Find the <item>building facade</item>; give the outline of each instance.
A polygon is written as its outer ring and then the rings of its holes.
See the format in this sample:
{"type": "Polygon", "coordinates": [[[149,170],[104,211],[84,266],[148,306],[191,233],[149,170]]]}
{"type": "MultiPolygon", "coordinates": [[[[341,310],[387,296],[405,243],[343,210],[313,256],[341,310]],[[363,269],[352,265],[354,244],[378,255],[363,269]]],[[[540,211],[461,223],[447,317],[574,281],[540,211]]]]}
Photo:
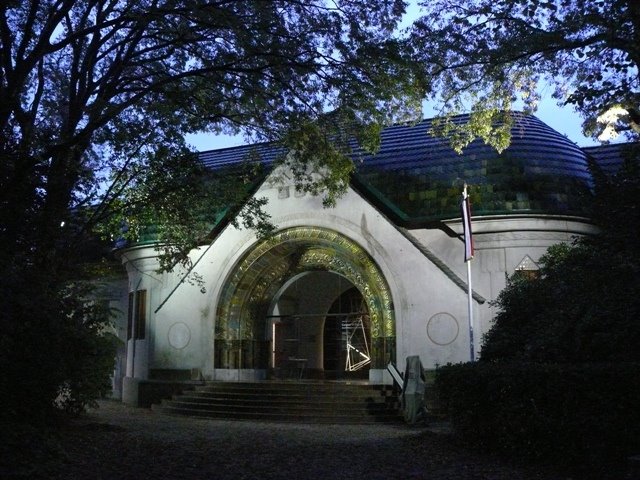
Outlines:
{"type": "MultiPolygon", "coordinates": [[[[585,214],[593,184],[589,166],[597,151],[585,152],[534,117],[519,115],[513,130],[512,146],[500,154],[476,141],[459,156],[442,140],[429,136],[430,120],[414,126],[393,126],[383,132],[381,149],[376,155],[354,154],[358,169],[347,192],[334,208],[325,208],[320,198],[298,192],[283,170],[273,170],[252,195],[269,199],[266,209],[277,228],[272,238],[260,239],[251,231],[223,223],[215,232],[212,241],[191,252],[192,270],[158,274],[157,252],[151,244],[133,245],[118,251],[128,276],[129,319],[123,375],[123,400],[134,404],[139,401],[140,384],[171,379],[200,379],[226,381],[257,381],[267,379],[365,379],[375,383],[390,383],[386,366],[391,361],[402,367],[407,356],[418,354],[425,368],[470,360],[469,296],[459,204],[463,182],[470,185],[475,256],[471,263],[472,309],[475,354],[479,354],[482,335],[490,328],[495,312],[491,303],[505,286],[509,276],[520,270],[535,275],[536,263],[549,246],[596,230],[585,214]]],[[[212,169],[230,167],[261,150],[263,163],[271,162],[269,146],[241,147],[201,153],[201,160],[212,169]]]]}

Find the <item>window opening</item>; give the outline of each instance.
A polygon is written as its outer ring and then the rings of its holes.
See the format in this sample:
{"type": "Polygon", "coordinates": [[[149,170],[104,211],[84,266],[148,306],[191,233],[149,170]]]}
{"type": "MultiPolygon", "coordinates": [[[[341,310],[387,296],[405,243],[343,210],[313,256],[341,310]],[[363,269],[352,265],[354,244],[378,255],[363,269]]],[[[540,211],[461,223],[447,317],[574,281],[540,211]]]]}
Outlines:
{"type": "Polygon", "coordinates": [[[534,280],[539,278],[540,272],[540,267],[536,262],[532,260],[530,256],[526,255],[525,256],[517,266],[516,266],[514,275],[518,278],[521,278],[529,280],[534,280]]]}
{"type": "Polygon", "coordinates": [[[145,338],[146,328],[146,290],[138,290],[135,292],[130,292],[128,302],[127,336],[128,340],[132,338],[140,340],[145,338]]]}

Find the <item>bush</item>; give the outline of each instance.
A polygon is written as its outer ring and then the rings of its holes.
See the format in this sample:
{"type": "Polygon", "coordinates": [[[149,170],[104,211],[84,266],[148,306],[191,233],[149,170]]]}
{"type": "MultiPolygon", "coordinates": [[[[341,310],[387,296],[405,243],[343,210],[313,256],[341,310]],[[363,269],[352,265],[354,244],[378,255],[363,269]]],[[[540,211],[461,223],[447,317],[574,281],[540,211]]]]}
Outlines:
{"type": "Polygon", "coordinates": [[[94,404],[95,400],[106,394],[111,389],[110,376],[113,370],[117,338],[109,333],[109,312],[98,303],[88,301],[92,293],[90,285],[79,283],[72,283],[56,288],[51,287],[42,275],[28,272],[18,276],[0,278],[0,304],[3,317],[3,334],[0,338],[0,388],[3,393],[0,420],[12,422],[28,422],[34,424],[43,424],[57,410],[77,413],[94,404]]]}
{"type": "Polygon", "coordinates": [[[598,479],[613,467],[624,465],[627,457],[640,452],[640,371],[640,364],[583,364],[477,363],[444,366],[436,371],[436,388],[443,407],[451,419],[456,435],[467,444],[505,453],[513,457],[541,460],[559,465],[569,465],[585,474],[591,471],[598,479]]]}
{"type": "Polygon", "coordinates": [[[492,305],[498,308],[492,327],[483,338],[481,360],[486,361],[514,361],[556,363],[610,362],[632,362],[637,360],[637,346],[640,342],[640,303],[637,293],[640,289],[640,276],[630,257],[593,247],[585,240],[572,246],[564,244],[552,246],[540,260],[540,278],[533,280],[514,276],[492,305]]]}

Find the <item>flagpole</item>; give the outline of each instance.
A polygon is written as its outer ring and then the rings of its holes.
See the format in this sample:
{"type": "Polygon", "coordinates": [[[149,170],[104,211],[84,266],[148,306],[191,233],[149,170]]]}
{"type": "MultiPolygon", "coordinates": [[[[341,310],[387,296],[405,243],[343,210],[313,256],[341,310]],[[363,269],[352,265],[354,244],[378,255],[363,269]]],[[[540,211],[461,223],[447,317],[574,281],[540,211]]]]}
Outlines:
{"type": "Polygon", "coordinates": [[[471,270],[471,262],[470,260],[466,262],[467,266],[468,297],[468,318],[469,328],[470,350],[470,361],[473,362],[475,361],[474,345],[474,331],[473,308],[472,293],[471,270]]]}
{"type": "Polygon", "coordinates": [[[465,181],[463,189],[461,207],[462,212],[463,228],[465,247],[465,262],[467,266],[468,301],[468,319],[469,337],[470,359],[471,363],[475,361],[474,340],[473,300],[472,289],[471,262],[474,255],[474,250],[471,226],[471,214],[470,205],[467,192],[467,185],[465,181]]]}

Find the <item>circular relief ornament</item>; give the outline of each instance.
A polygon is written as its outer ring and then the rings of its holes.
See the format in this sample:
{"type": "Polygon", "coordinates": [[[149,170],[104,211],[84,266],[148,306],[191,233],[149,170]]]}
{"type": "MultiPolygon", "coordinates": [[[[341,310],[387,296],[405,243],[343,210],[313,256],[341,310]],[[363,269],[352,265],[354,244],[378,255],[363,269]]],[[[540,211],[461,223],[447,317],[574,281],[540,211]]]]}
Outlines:
{"type": "Polygon", "coordinates": [[[168,332],[168,341],[171,346],[176,349],[182,349],[186,347],[189,343],[191,338],[191,333],[189,328],[184,322],[178,322],[173,324],[170,328],[168,332]]]}
{"type": "Polygon", "coordinates": [[[427,335],[430,340],[437,345],[444,346],[448,345],[454,342],[458,336],[459,332],[459,325],[455,317],[450,314],[445,312],[441,312],[433,315],[429,320],[427,324],[427,335]]]}

